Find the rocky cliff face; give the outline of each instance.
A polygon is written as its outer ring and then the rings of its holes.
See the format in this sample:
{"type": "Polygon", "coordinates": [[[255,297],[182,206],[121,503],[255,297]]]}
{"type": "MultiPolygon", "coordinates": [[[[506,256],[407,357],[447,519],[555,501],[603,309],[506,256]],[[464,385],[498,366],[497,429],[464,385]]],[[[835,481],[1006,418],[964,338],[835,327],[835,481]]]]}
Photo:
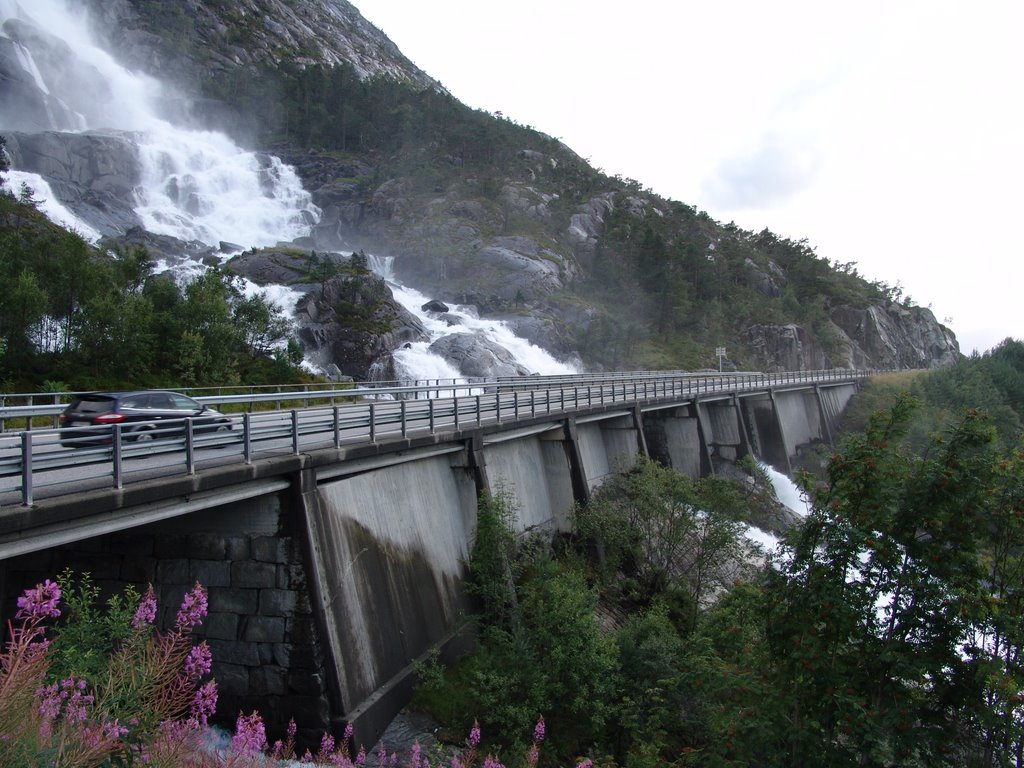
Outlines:
{"type": "MultiPolygon", "coordinates": [[[[292,122],[262,147],[294,167],[320,213],[309,235],[290,243],[300,249],[346,253],[360,248],[394,258],[396,277],[442,300],[475,305],[484,314],[506,318],[526,338],[562,356],[578,353],[586,367],[699,367],[714,364],[713,347],[725,342],[739,367],[778,370],[830,367],[924,367],[949,363],[959,356],[955,339],[927,310],[893,304],[860,287],[822,298],[823,312],[807,320],[808,291],[826,283],[816,269],[786,267],[768,240],[721,226],[706,216],[593,170],[569,149],[547,136],[443,102],[433,114],[424,93],[446,96],[436,82],[415,67],[346,0],[87,0],[98,32],[125,65],[174,80],[179,91],[162,102],[169,113],[231,129],[245,123],[257,137],[263,114],[241,102],[209,99],[209,83],[236,78],[265,78],[264,104],[285,98],[276,90],[306,69],[347,64],[363,81],[384,78],[405,84],[406,92],[390,91],[353,118],[345,96],[320,105],[321,135],[347,120],[357,122],[359,138],[399,112],[395,130],[409,131],[403,141],[341,139],[342,152],[323,139],[298,141],[292,122]],[[290,80],[273,78],[275,69],[292,73],[290,80]]],[[[76,61],[74,50],[24,19],[5,22],[0,43],[0,112],[13,166],[43,175],[66,206],[106,236],[144,244],[162,258],[220,261],[219,246],[145,233],[138,212],[139,156],[131,133],[108,130],[79,133],[64,132],[96,105],[56,99],[24,72],[16,45],[24,46],[55,76],[83,83],[79,94],[96,93],[98,77],[76,61]]],[[[316,357],[344,362],[344,372],[362,378],[398,345],[423,338],[422,329],[376,289],[339,279],[300,303],[301,339],[316,357]]],[[[262,258],[236,262],[233,268],[259,282],[300,278],[279,273],[283,262],[262,258]]],[[[500,355],[463,340],[448,357],[481,357],[492,370],[514,371],[500,355]]],[[[373,89],[368,86],[357,93],[371,101],[373,89]]]]}
{"type": "Polygon", "coordinates": [[[86,0],[95,21],[95,29],[125,64],[165,78],[171,73],[186,83],[194,81],[203,72],[210,77],[242,67],[255,75],[263,65],[287,62],[299,66],[314,63],[351,64],[361,77],[385,76],[423,87],[436,87],[436,83],[409,61],[386,35],[363,18],[356,8],[345,0],[233,0],[228,3],[193,0],[150,0],[141,3],[128,0],[86,0]]]}

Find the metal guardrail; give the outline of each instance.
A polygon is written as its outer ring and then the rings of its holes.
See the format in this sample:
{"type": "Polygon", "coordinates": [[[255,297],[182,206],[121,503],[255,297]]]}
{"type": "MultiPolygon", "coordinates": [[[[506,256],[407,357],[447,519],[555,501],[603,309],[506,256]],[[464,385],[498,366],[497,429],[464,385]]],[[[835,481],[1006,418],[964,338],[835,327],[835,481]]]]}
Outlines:
{"type": "MultiPolygon", "coordinates": [[[[298,454],[304,449],[374,442],[383,439],[428,434],[610,405],[654,404],[711,394],[749,391],[792,384],[803,385],[854,381],[866,377],[868,372],[831,370],[810,372],[714,374],[675,372],[645,372],[489,379],[437,380],[412,386],[367,386],[339,389],[223,394],[194,398],[202,402],[218,405],[327,400],[326,406],[232,414],[228,431],[211,431],[219,425],[191,419],[160,421],[145,433],[143,441],[124,424],[85,428],[76,427],[74,432],[94,431],[98,445],[62,445],[60,429],[34,429],[0,434],[0,496],[16,494],[21,505],[33,506],[36,489],[61,485],[78,487],[84,479],[119,489],[135,477],[174,474],[195,474],[202,463],[252,462],[258,456],[298,454]]],[[[0,407],[0,418],[52,416],[64,408],[59,404],[0,407]]]]}

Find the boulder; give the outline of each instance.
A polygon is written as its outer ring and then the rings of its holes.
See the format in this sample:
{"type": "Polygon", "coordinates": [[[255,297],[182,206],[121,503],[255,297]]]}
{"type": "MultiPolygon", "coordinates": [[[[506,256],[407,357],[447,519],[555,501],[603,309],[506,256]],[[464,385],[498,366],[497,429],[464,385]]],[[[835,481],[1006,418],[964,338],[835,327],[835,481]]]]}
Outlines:
{"type": "Polygon", "coordinates": [[[459,370],[463,376],[488,378],[531,375],[533,373],[517,362],[514,357],[507,349],[479,334],[473,333],[457,333],[440,338],[429,346],[430,351],[444,358],[459,370]]]}
{"type": "Polygon", "coordinates": [[[355,277],[337,277],[327,281],[322,290],[311,290],[298,301],[296,311],[299,338],[309,358],[325,369],[333,363],[343,374],[361,381],[394,379],[391,352],[410,342],[427,341],[428,337],[421,323],[395,300],[385,282],[372,274],[355,277]]]}
{"type": "Polygon", "coordinates": [[[421,310],[426,311],[440,313],[448,313],[450,308],[444,303],[438,300],[434,299],[422,305],[421,310]]]}

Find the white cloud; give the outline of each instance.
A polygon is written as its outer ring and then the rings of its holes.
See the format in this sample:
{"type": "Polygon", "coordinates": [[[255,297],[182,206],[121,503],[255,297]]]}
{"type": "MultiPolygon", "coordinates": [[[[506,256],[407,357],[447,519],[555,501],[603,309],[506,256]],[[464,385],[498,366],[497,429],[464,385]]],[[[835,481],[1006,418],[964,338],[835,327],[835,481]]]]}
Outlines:
{"type": "Polygon", "coordinates": [[[758,144],[750,150],[721,160],[710,178],[705,180],[702,190],[710,208],[721,209],[765,208],[789,199],[806,188],[813,180],[820,166],[820,156],[812,144],[794,141],[793,137],[770,133],[760,137],[758,144]]]}

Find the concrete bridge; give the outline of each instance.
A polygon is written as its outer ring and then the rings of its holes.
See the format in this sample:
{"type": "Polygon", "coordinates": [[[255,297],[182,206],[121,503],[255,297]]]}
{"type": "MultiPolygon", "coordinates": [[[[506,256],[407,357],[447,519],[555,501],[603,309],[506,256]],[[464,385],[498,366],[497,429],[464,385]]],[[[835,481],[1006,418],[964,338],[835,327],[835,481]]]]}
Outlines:
{"type": "MultiPolygon", "coordinates": [[[[282,730],[290,717],[314,735],[353,720],[359,742],[371,745],[410,694],[410,663],[438,646],[451,656],[460,650],[459,625],[467,605],[460,583],[473,536],[478,494],[506,489],[518,505],[518,526],[567,530],[570,512],[613,473],[628,471],[643,453],[696,478],[750,453],[786,473],[804,446],[832,439],[840,416],[864,374],[844,371],[698,376],[679,373],[643,373],[499,381],[427,399],[352,402],[316,408],[240,416],[238,426],[215,453],[193,443],[192,433],[145,449],[155,456],[124,456],[132,448],[116,443],[84,463],[104,468],[99,477],[52,483],[46,497],[0,507],[0,579],[7,616],[19,591],[68,567],[88,573],[106,591],[154,583],[166,619],[195,580],[209,589],[210,615],[200,631],[212,648],[224,717],[258,708],[272,730],[282,730]],[[131,460],[148,467],[131,480],[117,463],[131,460]]],[[[47,471],[73,479],[75,455],[25,452],[23,438],[19,476],[47,471]]],[[[29,448],[47,444],[45,430],[28,440],[29,448]]]]}

